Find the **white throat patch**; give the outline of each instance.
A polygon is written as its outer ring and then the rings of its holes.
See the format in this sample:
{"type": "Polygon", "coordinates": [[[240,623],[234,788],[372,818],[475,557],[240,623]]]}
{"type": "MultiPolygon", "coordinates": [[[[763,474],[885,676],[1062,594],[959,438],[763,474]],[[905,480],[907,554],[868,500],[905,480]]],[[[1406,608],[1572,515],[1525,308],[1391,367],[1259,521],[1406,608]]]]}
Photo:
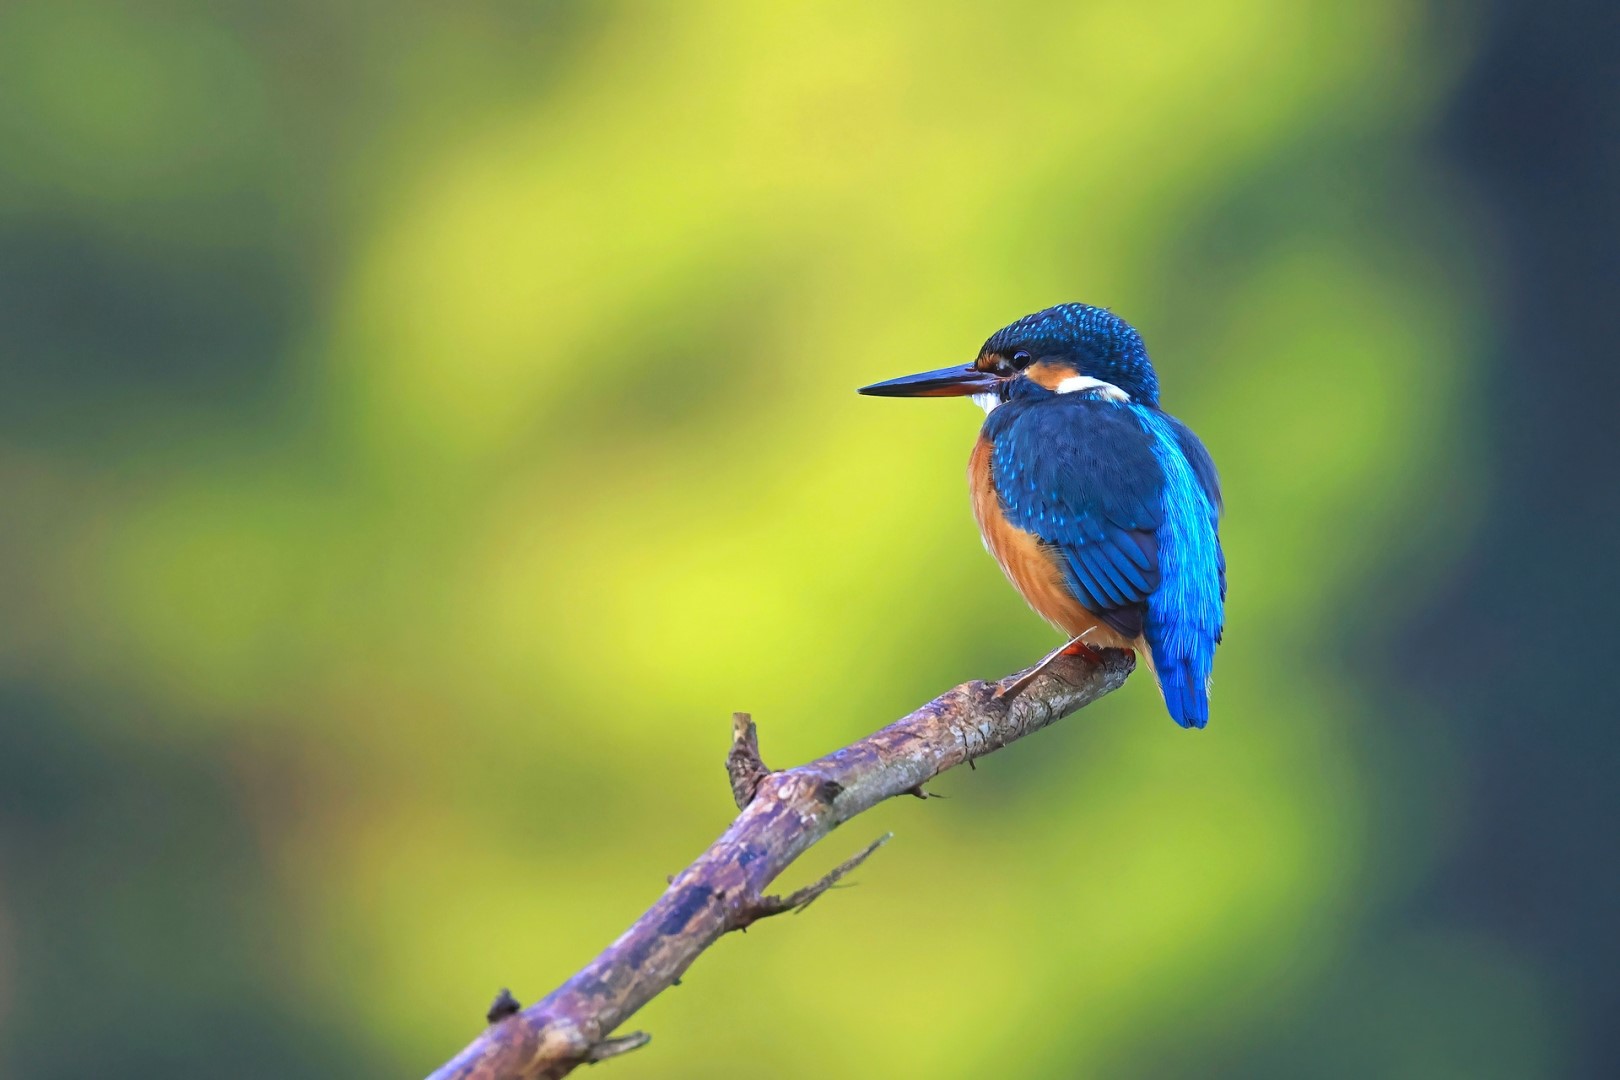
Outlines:
{"type": "Polygon", "coordinates": [[[1095,389],[1104,400],[1126,403],[1131,400],[1130,395],[1114,384],[1088,376],[1076,375],[1061,380],[1055,387],[1055,393],[1064,394],[1095,389]]]}
{"type": "Polygon", "coordinates": [[[970,400],[982,408],[988,416],[1000,403],[999,395],[993,392],[970,395],[970,400]]]}

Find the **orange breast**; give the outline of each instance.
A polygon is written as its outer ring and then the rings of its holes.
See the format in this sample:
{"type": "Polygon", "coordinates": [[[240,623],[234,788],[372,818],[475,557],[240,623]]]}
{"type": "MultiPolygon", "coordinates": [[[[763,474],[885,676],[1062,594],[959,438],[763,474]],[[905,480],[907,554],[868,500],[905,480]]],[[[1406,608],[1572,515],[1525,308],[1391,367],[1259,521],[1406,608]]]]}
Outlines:
{"type": "Polygon", "coordinates": [[[970,456],[968,473],[974,513],[986,546],[1020,594],[1037,613],[1072,638],[1086,633],[1086,643],[1098,648],[1131,648],[1133,643],[1104,624],[1074,598],[1065,585],[1062,570],[1052,551],[1041,544],[1037,537],[1011,524],[1001,509],[992,478],[991,445],[981,437],[970,456]]]}

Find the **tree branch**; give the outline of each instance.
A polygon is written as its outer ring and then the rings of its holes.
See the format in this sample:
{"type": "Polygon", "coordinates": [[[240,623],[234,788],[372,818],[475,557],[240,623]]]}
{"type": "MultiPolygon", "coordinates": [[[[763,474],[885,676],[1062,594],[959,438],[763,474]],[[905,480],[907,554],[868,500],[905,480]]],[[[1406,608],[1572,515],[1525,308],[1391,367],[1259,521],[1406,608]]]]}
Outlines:
{"type": "Polygon", "coordinates": [[[744,929],[760,918],[804,908],[870,856],[889,836],[883,837],[815,883],[783,897],[764,895],[764,889],[796,858],[840,824],[891,796],[922,793],[922,785],[942,772],[992,752],[1050,724],[1122,685],[1135,664],[1132,653],[1110,650],[1099,665],[1077,657],[1061,656],[1020,693],[1001,696],[1024,672],[993,683],[975,681],[961,685],[879,731],[807,765],[771,773],[760,758],[755,727],[747,714],[736,714],[727,766],[739,814],[725,833],[687,869],[672,879],[664,895],[603,953],[547,997],[522,1010],[505,991],[490,1012],[490,1024],[467,1048],[433,1074],[431,1080],[551,1080],[578,1067],[642,1047],[651,1037],[641,1032],[609,1038],[616,1028],[661,991],[674,984],[699,955],[727,931],[744,929]]]}

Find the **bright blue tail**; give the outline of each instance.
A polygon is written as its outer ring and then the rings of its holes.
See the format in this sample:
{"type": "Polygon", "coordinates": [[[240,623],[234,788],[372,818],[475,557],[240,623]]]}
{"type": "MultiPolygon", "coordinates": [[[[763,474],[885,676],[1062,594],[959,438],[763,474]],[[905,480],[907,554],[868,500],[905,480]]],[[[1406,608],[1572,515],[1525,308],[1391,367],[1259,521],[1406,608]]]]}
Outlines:
{"type": "Polygon", "coordinates": [[[1149,598],[1144,631],[1169,714],[1182,728],[1203,728],[1209,721],[1208,682],[1224,625],[1225,561],[1216,528],[1221,504],[1213,466],[1203,446],[1187,428],[1155,409],[1132,406],[1153,440],[1154,453],[1163,471],[1161,498],[1163,520],[1155,535],[1161,581],[1149,598]]]}
{"type": "Polygon", "coordinates": [[[1183,728],[1204,728],[1209,720],[1208,683],[1208,670],[1188,660],[1166,657],[1155,665],[1166,708],[1175,722],[1183,728]]]}

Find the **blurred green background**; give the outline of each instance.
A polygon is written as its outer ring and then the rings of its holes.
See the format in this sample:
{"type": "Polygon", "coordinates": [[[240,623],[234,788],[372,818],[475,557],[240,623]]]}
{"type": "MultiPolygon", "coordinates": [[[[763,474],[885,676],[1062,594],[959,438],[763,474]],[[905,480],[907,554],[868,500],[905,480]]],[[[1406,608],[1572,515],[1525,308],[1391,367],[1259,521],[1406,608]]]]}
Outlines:
{"type": "Polygon", "coordinates": [[[888,804],[831,838],[787,876],[790,888],[890,828],[898,839],[811,913],[723,941],[635,1020],[655,1042],[606,1068],[616,1077],[1576,1076],[1620,1071],[1614,699],[1602,686],[1620,580],[1613,561],[1620,113],[1614,6],[1259,0],[997,4],[7,3],[0,13],[0,1074],[17,1077],[418,1076],[463,1045],[498,987],[533,1001],[613,939],[732,816],[721,765],[733,708],[756,713],[768,761],[788,765],[847,743],[960,680],[1012,671],[1055,644],[979,547],[962,480],[976,409],[857,399],[860,383],[969,358],[994,328],[1065,299],[1109,305],[1143,329],[1174,411],[1199,430],[1225,473],[1232,595],[1210,730],[1175,730],[1148,680],[936,787],[948,800],[888,804]]]}

